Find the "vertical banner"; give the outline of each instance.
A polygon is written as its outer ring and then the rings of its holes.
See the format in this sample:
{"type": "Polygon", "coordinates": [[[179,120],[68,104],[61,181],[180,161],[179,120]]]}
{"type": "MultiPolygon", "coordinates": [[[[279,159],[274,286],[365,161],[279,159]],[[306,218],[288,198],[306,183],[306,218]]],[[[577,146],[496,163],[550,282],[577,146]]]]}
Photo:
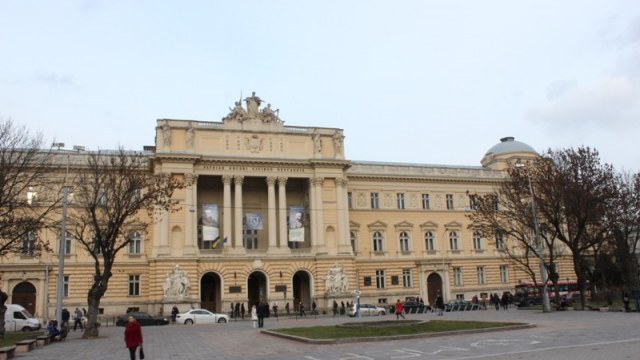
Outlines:
{"type": "Polygon", "coordinates": [[[263,223],[262,214],[260,213],[246,213],[245,216],[245,230],[262,230],[263,228],[263,223]]]}
{"type": "Polygon", "coordinates": [[[200,221],[202,228],[202,241],[214,241],[219,239],[219,232],[218,209],[218,204],[208,204],[202,206],[202,215],[200,221]]]}
{"type": "Polygon", "coordinates": [[[289,216],[289,242],[304,242],[304,225],[305,212],[304,207],[298,207],[290,207],[289,216]]]}

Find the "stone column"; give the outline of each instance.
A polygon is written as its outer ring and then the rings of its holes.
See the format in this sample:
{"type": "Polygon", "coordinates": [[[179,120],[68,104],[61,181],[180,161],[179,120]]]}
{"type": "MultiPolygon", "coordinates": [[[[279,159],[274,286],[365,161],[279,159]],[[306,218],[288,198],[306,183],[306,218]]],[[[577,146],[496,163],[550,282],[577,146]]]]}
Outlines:
{"type": "Polygon", "coordinates": [[[185,234],[184,243],[183,254],[188,255],[192,255],[196,253],[195,249],[197,248],[197,175],[189,173],[185,173],[185,207],[186,205],[185,214],[185,227],[184,236],[185,234]]]}
{"type": "Polygon", "coordinates": [[[315,194],[316,222],[316,236],[317,254],[326,254],[327,252],[325,240],[324,235],[324,224],[323,201],[323,189],[324,177],[317,177],[313,179],[315,186],[315,194]]]}
{"type": "MultiPolygon", "coordinates": [[[[152,255],[156,256],[169,255],[170,252],[168,244],[169,234],[168,235],[169,219],[168,212],[162,208],[156,207],[155,210],[156,222],[154,225],[154,237],[159,240],[157,245],[154,250],[155,254],[152,255]]],[[[163,173],[161,175],[164,181],[169,181],[169,174],[163,173]]]]}
{"type": "Polygon", "coordinates": [[[309,204],[310,222],[309,226],[310,236],[310,246],[315,249],[317,242],[317,230],[316,232],[317,224],[317,210],[316,189],[315,178],[309,178],[308,182],[309,186],[308,192],[309,194],[309,204]]]}
{"type": "Polygon", "coordinates": [[[278,177],[278,204],[279,232],[279,249],[288,249],[288,231],[287,214],[286,191],[286,187],[287,177],[278,177]]]}
{"type": "Polygon", "coordinates": [[[235,193],[234,210],[234,238],[232,244],[233,250],[243,248],[243,207],[242,186],[244,178],[243,176],[234,176],[235,193]]]}
{"type": "Polygon", "coordinates": [[[347,195],[346,189],[348,181],[343,178],[336,178],[335,182],[336,184],[336,194],[337,216],[338,254],[352,254],[352,249],[350,243],[350,239],[348,222],[347,195]]]}
{"type": "Polygon", "coordinates": [[[223,213],[222,230],[223,242],[226,237],[227,243],[223,245],[226,247],[231,247],[234,240],[232,235],[232,231],[231,194],[231,184],[233,180],[233,176],[229,175],[222,175],[223,189],[223,213]]]}
{"type": "Polygon", "coordinates": [[[268,227],[268,251],[273,251],[277,249],[277,232],[276,209],[276,202],[275,187],[276,177],[272,176],[267,176],[266,181],[268,188],[268,201],[267,205],[268,227]]]}

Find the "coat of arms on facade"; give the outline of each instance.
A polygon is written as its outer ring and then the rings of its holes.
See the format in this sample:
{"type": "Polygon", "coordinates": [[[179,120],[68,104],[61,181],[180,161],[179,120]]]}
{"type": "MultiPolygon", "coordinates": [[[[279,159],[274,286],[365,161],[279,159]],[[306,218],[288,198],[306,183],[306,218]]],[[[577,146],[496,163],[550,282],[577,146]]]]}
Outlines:
{"type": "Polygon", "coordinates": [[[236,101],[234,108],[230,108],[230,113],[226,116],[222,118],[222,122],[233,121],[241,122],[249,120],[258,120],[264,123],[283,123],[279,116],[279,109],[272,109],[270,104],[266,104],[268,105],[260,110],[260,106],[263,102],[253,91],[252,96],[243,99],[246,103],[246,111],[242,106],[242,100],[236,101]]]}
{"type": "Polygon", "coordinates": [[[259,152],[263,149],[263,145],[264,139],[259,138],[258,135],[253,135],[249,138],[245,138],[245,146],[247,150],[250,150],[250,152],[255,153],[259,152]]]}
{"type": "Polygon", "coordinates": [[[189,291],[190,283],[186,273],[178,266],[180,265],[175,265],[171,272],[168,273],[164,281],[163,286],[164,297],[167,299],[181,299],[187,297],[189,291]]]}
{"type": "Polygon", "coordinates": [[[328,274],[325,280],[326,293],[330,295],[333,294],[342,294],[348,292],[348,278],[345,272],[343,264],[337,264],[327,272],[328,274]]]}

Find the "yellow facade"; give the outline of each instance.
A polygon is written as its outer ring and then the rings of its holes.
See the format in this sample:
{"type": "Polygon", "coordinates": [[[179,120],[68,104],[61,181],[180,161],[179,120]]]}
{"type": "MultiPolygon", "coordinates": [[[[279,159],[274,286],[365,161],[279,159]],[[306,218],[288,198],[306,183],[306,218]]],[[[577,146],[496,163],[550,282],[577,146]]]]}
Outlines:
{"type": "MultiPolygon", "coordinates": [[[[344,130],[331,128],[286,126],[269,107],[260,109],[261,100],[254,95],[246,99],[246,109],[238,105],[220,122],[161,119],[157,121],[155,150],[147,152],[154,161],[155,171],[183,176],[188,186],[173,196],[180,205],[179,211],[166,214],[142,236],[138,250],[120,252],[107,293],[100,303],[105,315],[118,315],[131,306],[152,313],[167,312],[175,304],[183,311],[190,307],[203,307],[216,311],[229,311],[230,303],[250,303],[261,299],[278,304],[281,311],[288,302],[292,310],[301,302],[309,309],[314,300],[320,309],[330,308],[334,300],[338,303],[355,301],[354,290],[360,290],[362,303],[394,303],[398,299],[420,296],[426,303],[434,301],[436,292],[441,291],[446,300],[496,292],[513,291],[515,284],[529,279],[503,258],[488,239],[475,239],[466,214],[470,209],[468,193],[489,193],[504,177],[505,164],[514,159],[536,156],[534,150],[508,137],[482,157],[482,166],[451,166],[353,161],[344,158],[344,130]],[[179,271],[188,284],[172,293],[170,277],[179,271]],[[132,291],[132,276],[137,276],[138,291],[132,291]],[[204,225],[209,215],[213,225],[204,225]]],[[[32,309],[40,317],[53,316],[59,255],[55,251],[36,259],[26,256],[13,256],[2,260],[2,289],[10,295],[9,303],[22,296],[14,290],[32,287],[32,309]]],[[[68,308],[85,307],[93,272],[91,258],[76,244],[71,244],[70,254],[65,256],[65,275],[69,277],[64,305],[68,308]]],[[[48,229],[40,235],[58,250],[58,232],[48,229]]],[[[575,277],[568,267],[561,267],[560,278],[575,277]]]]}

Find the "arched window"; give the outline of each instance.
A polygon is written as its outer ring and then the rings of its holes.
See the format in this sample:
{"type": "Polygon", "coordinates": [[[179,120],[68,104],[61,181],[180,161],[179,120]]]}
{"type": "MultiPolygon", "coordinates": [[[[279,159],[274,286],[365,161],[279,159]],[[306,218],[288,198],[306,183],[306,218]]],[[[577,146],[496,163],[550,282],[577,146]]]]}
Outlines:
{"type": "Polygon", "coordinates": [[[473,234],[473,246],[474,250],[481,250],[483,249],[482,238],[481,233],[478,231],[474,231],[473,234]]]}
{"type": "Polygon", "coordinates": [[[424,236],[425,244],[425,249],[428,251],[434,251],[435,249],[435,238],[432,232],[430,231],[426,231],[424,236]]]}
{"type": "Polygon", "coordinates": [[[129,254],[140,254],[141,250],[141,236],[139,232],[137,231],[132,231],[128,233],[129,247],[129,254]]]}
{"type": "Polygon", "coordinates": [[[457,232],[455,231],[451,231],[449,232],[450,250],[459,250],[459,237],[457,232]]]}
{"type": "Polygon", "coordinates": [[[410,241],[410,237],[406,231],[402,231],[399,235],[399,239],[400,251],[405,252],[411,251],[410,250],[409,245],[410,241]]]}
{"type": "Polygon", "coordinates": [[[496,249],[499,250],[505,250],[505,246],[504,235],[503,231],[499,230],[497,230],[495,235],[496,237],[496,249]]]}
{"type": "Polygon", "coordinates": [[[373,251],[378,252],[383,251],[383,236],[381,232],[377,231],[376,230],[373,234],[373,251]]]}

